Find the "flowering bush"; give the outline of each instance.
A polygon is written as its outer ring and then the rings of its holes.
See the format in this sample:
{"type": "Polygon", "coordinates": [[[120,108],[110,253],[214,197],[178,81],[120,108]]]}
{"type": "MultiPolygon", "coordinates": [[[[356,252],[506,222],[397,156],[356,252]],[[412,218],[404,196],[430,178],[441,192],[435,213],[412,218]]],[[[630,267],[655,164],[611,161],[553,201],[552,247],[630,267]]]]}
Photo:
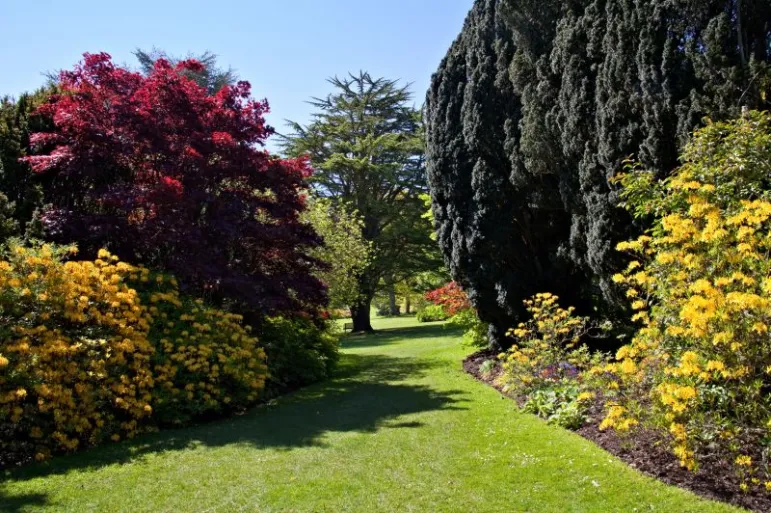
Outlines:
{"type": "Polygon", "coordinates": [[[467,295],[457,283],[453,281],[443,287],[426,293],[424,297],[428,302],[441,308],[449,319],[449,325],[460,328],[464,331],[463,340],[466,345],[481,347],[488,345],[488,324],[480,320],[467,295]]]}
{"type": "Polygon", "coordinates": [[[62,261],[75,250],[45,245],[29,249],[13,243],[0,264],[0,455],[3,463],[30,457],[43,460],[55,452],[70,451],[111,439],[116,441],[154,427],[158,421],[185,420],[202,413],[243,405],[257,398],[265,380],[264,352],[239,324],[236,317],[181,298],[173,278],[152,275],[147,269],[131,266],[102,250],[95,261],[62,261]]]}
{"type": "Polygon", "coordinates": [[[526,309],[533,316],[530,320],[509,331],[508,335],[517,340],[507,352],[498,355],[502,362],[503,372],[500,379],[505,390],[525,400],[525,410],[538,414],[564,427],[576,428],[583,420],[583,403],[594,397],[593,384],[582,371],[599,366],[605,357],[599,353],[591,353],[586,345],[579,345],[584,337],[599,334],[608,328],[591,321],[586,317],[575,316],[573,306],[563,310],[558,304],[558,297],[549,293],[540,293],[524,302],[526,309]]]}
{"type": "Polygon", "coordinates": [[[175,278],[140,269],[130,276],[131,282],[140,291],[140,296],[152,319],[148,336],[155,350],[151,360],[154,385],[152,402],[155,422],[163,424],[183,424],[200,417],[246,407],[258,398],[265,385],[266,377],[265,352],[255,337],[250,334],[251,328],[242,326],[242,316],[209,307],[201,300],[193,300],[180,295],[175,278]]]}
{"type": "Polygon", "coordinates": [[[449,316],[453,316],[461,311],[473,309],[466,294],[457,283],[453,281],[442,287],[428,292],[424,296],[427,301],[435,305],[441,306],[449,316]]]}
{"type": "Polygon", "coordinates": [[[626,271],[613,278],[624,286],[641,327],[630,344],[618,350],[617,362],[597,372],[611,371],[614,377],[611,386],[618,389],[616,400],[612,402],[602,427],[626,428],[643,419],[670,432],[674,451],[684,467],[694,470],[705,460],[731,461],[744,478],[743,489],[763,483],[771,490],[771,478],[767,466],[769,451],[767,441],[771,433],[771,349],[771,258],[771,114],[749,113],[734,122],[711,124],[697,132],[683,155],[683,166],[660,186],[647,174],[636,169],[621,179],[628,207],[638,216],[655,216],[654,229],[636,240],[619,244],[619,249],[636,255],[626,271]]]}

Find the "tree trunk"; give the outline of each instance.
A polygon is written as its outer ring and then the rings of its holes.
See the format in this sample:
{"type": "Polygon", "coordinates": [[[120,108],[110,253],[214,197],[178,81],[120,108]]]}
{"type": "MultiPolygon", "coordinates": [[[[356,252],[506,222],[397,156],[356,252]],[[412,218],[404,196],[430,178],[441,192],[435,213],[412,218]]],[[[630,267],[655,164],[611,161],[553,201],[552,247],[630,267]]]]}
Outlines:
{"type": "Polygon", "coordinates": [[[405,298],[405,312],[407,315],[411,314],[411,304],[410,297],[408,294],[405,298]]]}
{"type": "Polygon", "coordinates": [[[353,324],[352,332],[370,332],[374,331],[371,325],[371,298],[360,300],[357,304],[350,307],[353,324]]]}
{"type": "Polygon", "coordinates": [[[397,305],[396,298],[395,286],[394,282],[393,277],[388,277],[385,279],[389,297],[389,316],[396,316],[400,315],[399,305],[397,305]]]}

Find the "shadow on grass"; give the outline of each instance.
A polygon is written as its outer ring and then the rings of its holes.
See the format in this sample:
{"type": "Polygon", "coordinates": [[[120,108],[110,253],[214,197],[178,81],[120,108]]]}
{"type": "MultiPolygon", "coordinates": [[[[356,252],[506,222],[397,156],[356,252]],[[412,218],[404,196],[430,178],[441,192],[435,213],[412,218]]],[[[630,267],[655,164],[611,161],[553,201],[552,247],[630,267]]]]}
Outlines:
{"type": "Polygon", "coordinates": [[[31,510],[30,508],[47,506],[50,502],[47,495],[35,493],[33,494],[9,495],[3,489],[0,484],[0,511],[3,513],[23,513],[31,510]]]}
{"type": "Polygon", "coordinates": [[[428,323],[418,326],[377,330],[373,333],[365,334],[356,334],[348,335],[342,339],[341,346],[344,348],[359,348],[376,347],[388,345],[398,342],[402,342],[411,340],[441,338],[456,336],[460,334],[460,330],[445,323],[428,323]]]}
{"type": "MultiPolygon", "coordinates": [[[[401,382],[421,377],[436,363],[404,358],[395,358],[382,355],[348,355],[343,355],[340,369],[332,381],[313,386],[254,409],[242,415],[185,429],[169,430],[121,443],[103,446],[86,452],[57,458],[46,464],[37,464],[5,472],[5,481],[20,481],[53,474],[65,474],[72,471],[96,469],[104,466],[140,461],[150,455],[201,447],[220,447],[235,444],[246,445],[260,449],[289,450],[301,447],[325,447],[325,434],[337,432],[373,433],[381,429],[413,429],[423,426],[420,422],[398,420],[404,415],[441,410],[462,409],[462,391],[437,391],[428,387],[401,382]]],[[[0,487],[0,511],[23,511],[25,497],[4,498],[0,487]]],[[[46,497],[29,497],[29,506],[46,497]]]]}

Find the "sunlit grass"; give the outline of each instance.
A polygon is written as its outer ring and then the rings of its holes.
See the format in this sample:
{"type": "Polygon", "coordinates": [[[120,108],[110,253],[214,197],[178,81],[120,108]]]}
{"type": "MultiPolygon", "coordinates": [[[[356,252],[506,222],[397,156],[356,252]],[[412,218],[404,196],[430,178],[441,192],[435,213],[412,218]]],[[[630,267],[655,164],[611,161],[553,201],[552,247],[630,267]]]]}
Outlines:
{"type": "Polygon", "coordinates": [[[585,439],[518,412],[514,404],[461,372],[461,359],[469,350],[459,345],[459,334],[438,324],[418,325],[413,318],[375,319],[376,335],[347,337],[344,341],[344,356],[336,379],[304,390],[236,418],[183,430],[164,432],[4,474],[0,490],[0,511],[5,512],[333,512],[648,512],[729,512],[737,509],[697,499],[693,495],[642,476],[585,439]]]}

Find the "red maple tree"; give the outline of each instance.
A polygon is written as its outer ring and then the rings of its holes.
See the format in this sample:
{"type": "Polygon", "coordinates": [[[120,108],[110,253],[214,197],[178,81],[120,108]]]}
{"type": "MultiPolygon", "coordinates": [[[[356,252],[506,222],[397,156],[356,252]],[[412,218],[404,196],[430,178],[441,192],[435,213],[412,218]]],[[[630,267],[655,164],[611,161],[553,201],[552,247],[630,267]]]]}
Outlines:
{"type": "Polygon", "coordinates": [[[461,311],[471,309],[472,306],[467,295],[454,280],[443,287],[427,292],[424,296],[426,300],[443,308],[448,315],[455,315],[461,311]]]}
{"type": "Polygon", "coordinates": [[[147,76],[114,65],[108,53],[86,54],[82,63],[60,75],[59,92],[38,112],[53,119],[54,131],[32,135],[32,144],[42,151],[25,159],[36,173],[48,174],[47,203],[42,222],[49,237],[62,242],[77,242],[84,253],[91,254],[105,246],[125,260],[143,263],[175,274],[187,288],[214,299],[235,301],[255,312],[313,311],[327,299],[324,286],[310,273],[317,264],[306,252],[322,242],[312,229],[298,218],[305,205],[301,193],[311,169],[304,159],[277,159],[262,148],[273,130],[264,123],[268,102],[252,100],[248,82],[227,86],[212,96],[181,71],[201,71],[202,64],[191,59],[174,66],[161,58],[147,76]]]}

